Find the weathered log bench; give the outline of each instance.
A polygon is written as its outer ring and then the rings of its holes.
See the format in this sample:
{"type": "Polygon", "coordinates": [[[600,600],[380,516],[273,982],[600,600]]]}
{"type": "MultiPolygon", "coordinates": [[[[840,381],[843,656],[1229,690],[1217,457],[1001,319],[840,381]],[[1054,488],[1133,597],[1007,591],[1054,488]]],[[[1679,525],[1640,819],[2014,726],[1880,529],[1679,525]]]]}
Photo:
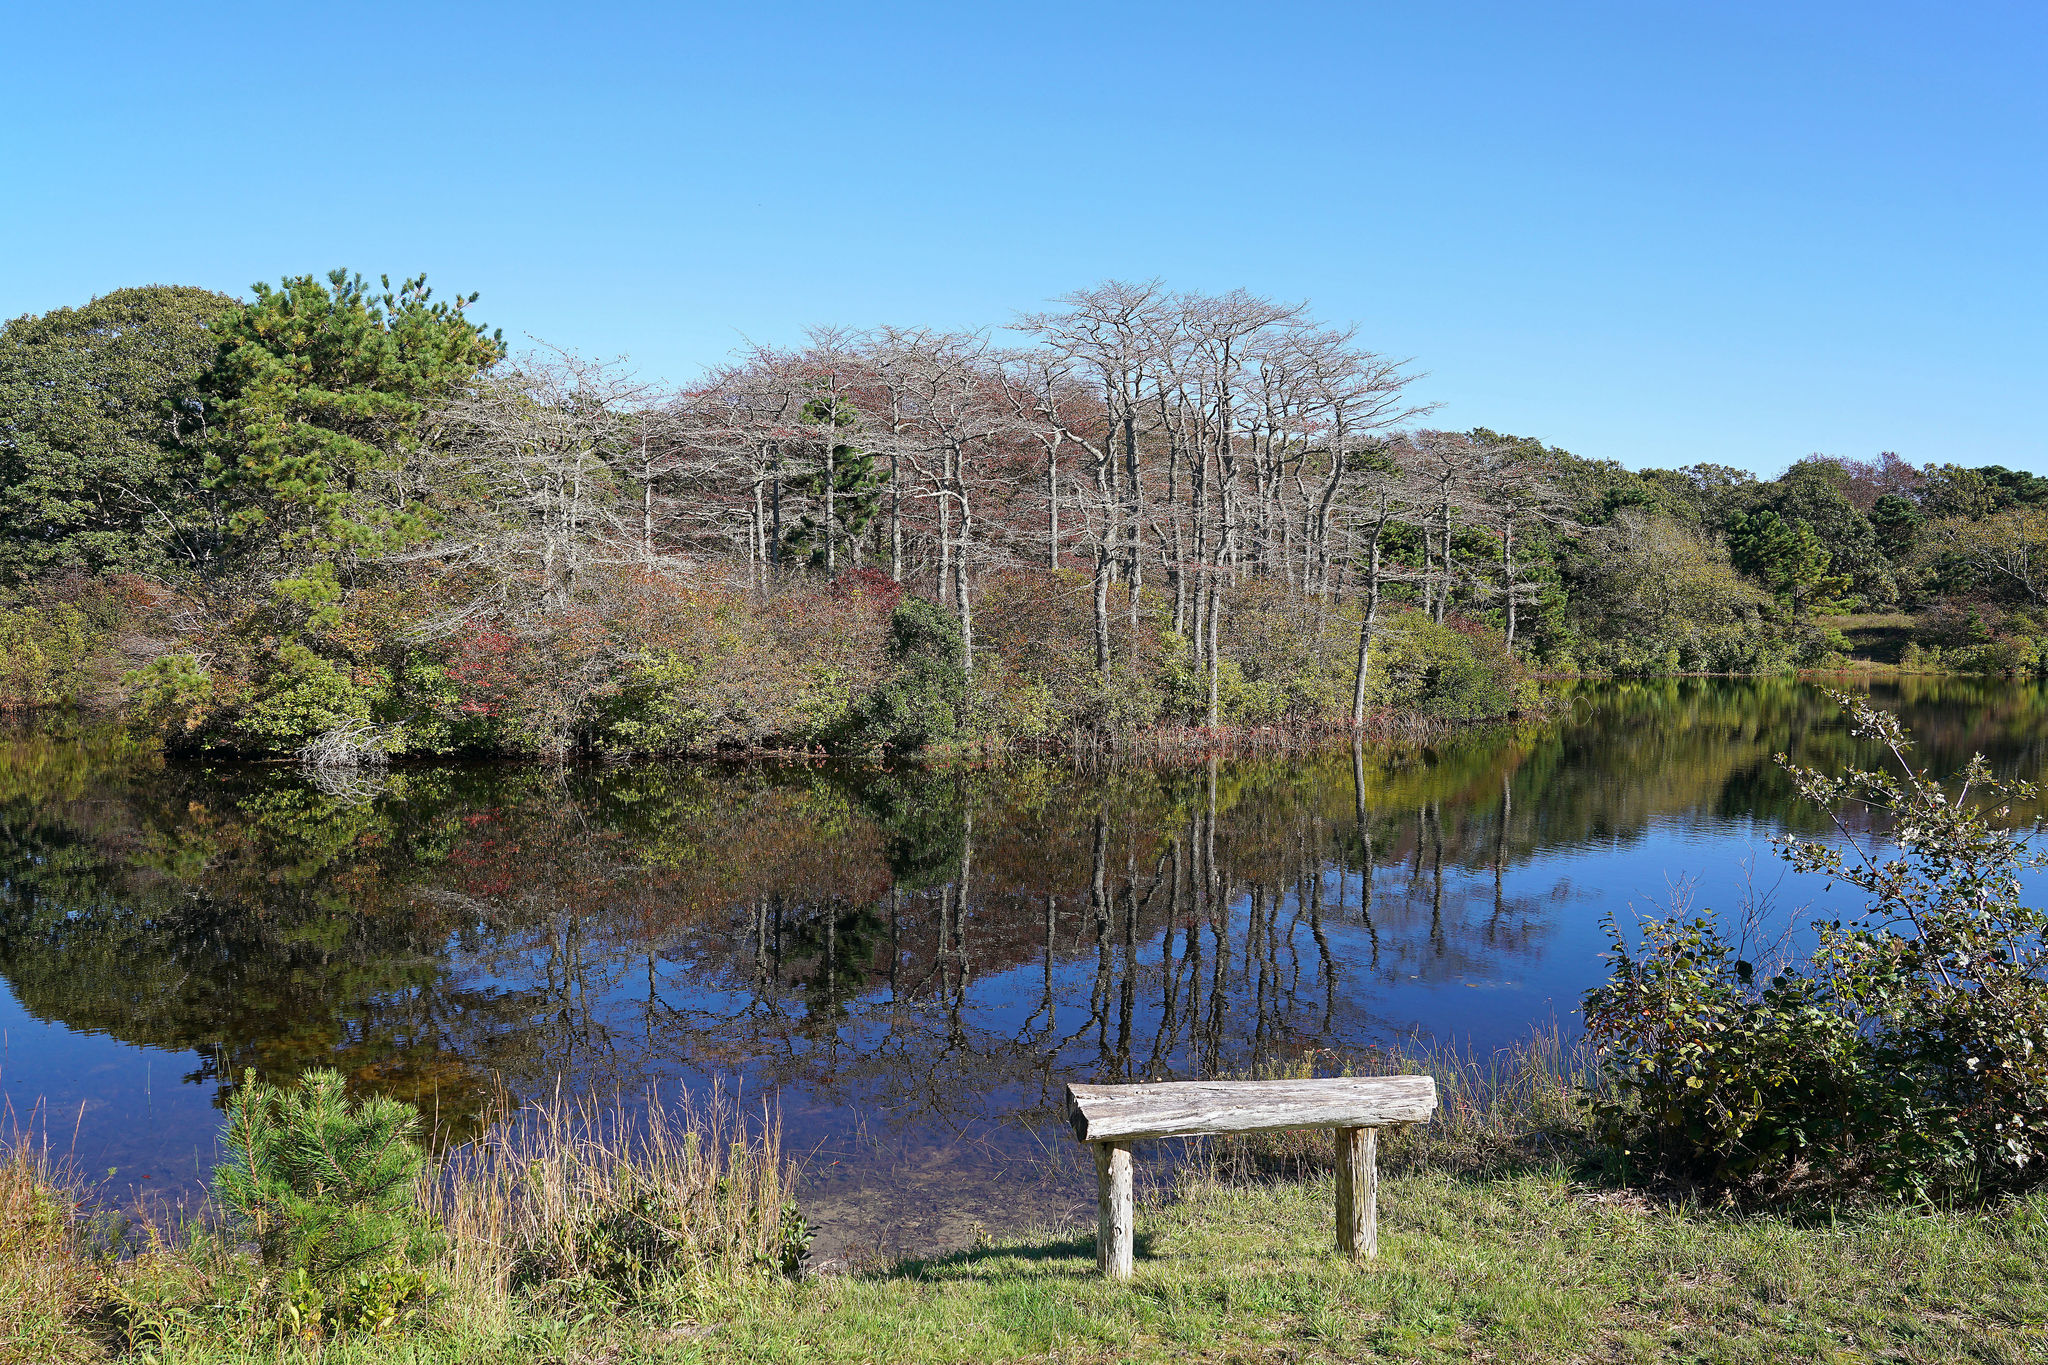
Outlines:
{"type": "Polygon", "coordinates": [[[1122,1281],[1132,1275],[1134,1227],[1132,1144],[1138,1140],[1313,1128],[1334,1128],[1336,1152],[1336,1238],[1339,1250],[1355,1258],[1376,1257],[1377,1129],[1388,1124],[1427,1121],[1437,1106],[1433,1077],[1403,1076],[1263,1081],[1208,1081],[1110,1085],[1069,1084],[1066,1097],[1068,1117],[1078,1139],[1093,1147],[1098,1178],[1098,1263],[1105,1276],[1122,1281]]]}

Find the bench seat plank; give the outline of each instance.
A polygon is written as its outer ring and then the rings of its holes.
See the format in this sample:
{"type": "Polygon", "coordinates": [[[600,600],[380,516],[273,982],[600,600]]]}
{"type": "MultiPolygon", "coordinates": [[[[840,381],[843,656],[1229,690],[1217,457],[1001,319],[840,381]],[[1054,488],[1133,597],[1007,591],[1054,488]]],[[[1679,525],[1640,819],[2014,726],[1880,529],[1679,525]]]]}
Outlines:
{"type": "Polygon", "coordinates": [[[1383,1076],[1264,1081],[1201,1081],[1114,1085],[1070,1084],[1067,1088],[1067,1114],[1077,1138],[1085,1142],[1119,1142],[1155,1138],[1320,1127],[1354,1128],[1427,1121],[1436,1107],[1435,1081],[1429,1076],[1383,1076]]]}

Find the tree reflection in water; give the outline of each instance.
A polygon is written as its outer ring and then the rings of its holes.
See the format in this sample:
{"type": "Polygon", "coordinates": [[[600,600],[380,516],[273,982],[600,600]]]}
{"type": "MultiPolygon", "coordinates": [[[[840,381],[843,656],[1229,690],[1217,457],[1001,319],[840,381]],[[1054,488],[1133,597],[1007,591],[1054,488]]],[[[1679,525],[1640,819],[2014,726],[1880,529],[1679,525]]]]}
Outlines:
{"type": "MultiPolygon", "coordinates": [[[[8,739],[0,769],[0,968],[22,1009],[65,1029],[188,1054],[189,1081],[216,1089],[247,1067],[278,1077],[321,1063],[424,1106],[453,1138],[473,1132],[496,1085],[518,1095],[730,1076],[779,1098],[797,1144],[815,1151],[815,1184],[850,1208],[907,1165],[969,1165],[998,1208],[1068,1079],[1159,1079],[1234,1070],[1324,1047],[1354,1050],[1423,1030],[1500,1041],[1569,1006],[1598,973],[1595,921],[1633,893],[1604,876],[1624,853],[1677,829],[1709,864],[1751,827],[1817,829],[1770,761],[1781,750],[1818,764],[1860,756],[1829,703],[1805,683],[1692,680],[1584,688],[1561,720],[1464,736],[1436,747],[1094,770],[1032,759],[938,770],[720,764],[398,770],[374,782],[315,784],[286,769],[174,770],[104,734],[49,725],[8,739]]],[[[1937,769],[1981,747],[2002,770],[2037,777],[2043,768],[2043,691],[2029,686],[1909,679],[1879,696],[1902,711],[1937,769]]]]}

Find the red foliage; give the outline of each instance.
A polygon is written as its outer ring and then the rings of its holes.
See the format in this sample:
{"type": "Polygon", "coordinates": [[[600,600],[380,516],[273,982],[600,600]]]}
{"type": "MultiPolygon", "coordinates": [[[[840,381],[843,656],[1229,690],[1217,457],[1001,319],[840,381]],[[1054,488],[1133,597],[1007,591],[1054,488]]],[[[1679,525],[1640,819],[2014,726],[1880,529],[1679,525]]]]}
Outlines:
{"type": "Polygon", "coordinates": [[[491,627],[472,627],[455,641],[446,666],[446,672],[460,693],[459,709],[470,715],[492,717],[498,716],[520,680],[511,658],[515,643],[510,635],[491,627]]]}
{"type": "Polygon", "coordinates": [[[862,567],[842,572],[831,581],[828,591],[831,598],[840,602],[857,601],[872,605],[880,616],[892,614],[905,588],[884,573],[871,567],[862,567]]]}

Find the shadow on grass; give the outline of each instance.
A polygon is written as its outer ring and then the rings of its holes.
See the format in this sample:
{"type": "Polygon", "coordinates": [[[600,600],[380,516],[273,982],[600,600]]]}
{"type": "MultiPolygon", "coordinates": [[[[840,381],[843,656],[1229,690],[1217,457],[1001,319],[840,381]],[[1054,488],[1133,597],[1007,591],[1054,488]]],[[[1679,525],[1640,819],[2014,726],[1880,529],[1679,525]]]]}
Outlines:
{"type": "MultiPolygon", "coordinates": [[[[1021,1262],[1046,1264],[1050,1272],[1068,1278],[1092,1278],[1098,1275],[1094,1235],[1083,1234],[1031,1244],[979,1247],[937,1256],[909,1259],[894,1263],[876,1273],[875,1279],[943,1280],[980,1277],[976,1268],[989,1263],[1021,1262]],[[1071,1262],[1063,1267],[1054,1263],[1071,1262]]],[[[1154,1259],[1153,1234],[1141,1230],[1134,1236],[1134,1260],[1154,1259]]]]}

